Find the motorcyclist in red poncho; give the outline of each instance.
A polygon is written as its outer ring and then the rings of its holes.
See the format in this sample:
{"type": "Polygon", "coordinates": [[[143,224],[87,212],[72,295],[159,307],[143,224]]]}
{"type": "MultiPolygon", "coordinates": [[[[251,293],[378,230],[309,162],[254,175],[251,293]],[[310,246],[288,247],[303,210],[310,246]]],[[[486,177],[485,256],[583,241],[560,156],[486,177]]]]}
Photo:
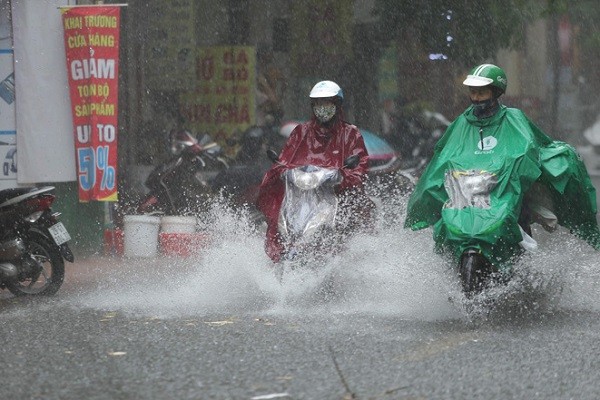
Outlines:
{"type": "Polygon", "coordinates": [[[341,88],[333,81],[321,81],[314,86],[309,94],[313,115],[311,119],[295,128],[280,153],[279,160],[266,174],[261,184],[257,205],[259,209],[266,217],[267,227],[265,249],[268,256],[275,262],[279,262],[284,250],[278,230],[278,217],[284,194],[284,186],[280,176],[285,170],[309,164],[321,167],[338,168],[343,179],[335,191],[339,196],[354,189],[353,198],[361,198],[363,181],[366,175],[368,154],[362,137],[357,127],[347,123],[343,119],[342,105],[344,96],[341,88]],[[355,155],[360,156],[358,166],[351,169],[343,168],[345,158],[355,155]]]}

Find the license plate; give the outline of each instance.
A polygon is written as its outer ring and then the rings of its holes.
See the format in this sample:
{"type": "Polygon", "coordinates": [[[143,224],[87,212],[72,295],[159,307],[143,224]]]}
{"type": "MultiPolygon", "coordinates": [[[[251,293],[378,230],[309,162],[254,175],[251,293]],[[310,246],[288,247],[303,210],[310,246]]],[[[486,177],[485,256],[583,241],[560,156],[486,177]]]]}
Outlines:
{"type": "Polygon", "coordinates": [[[59,222],[49,228],[48,229],[52,237],[57,245],[60,245],[70,240],[71,240],[71,238],[68,232],[64,226],[61,222],[59,222]]]}

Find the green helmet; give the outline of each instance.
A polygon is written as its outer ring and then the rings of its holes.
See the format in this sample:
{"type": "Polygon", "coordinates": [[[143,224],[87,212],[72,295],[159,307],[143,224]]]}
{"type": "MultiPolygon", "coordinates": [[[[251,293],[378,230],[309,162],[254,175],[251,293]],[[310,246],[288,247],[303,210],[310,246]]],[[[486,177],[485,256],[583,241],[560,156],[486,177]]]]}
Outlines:
{"type": "Polygon", "coordinates": [[[480,87],[490,85],[499,88],[504,93],[507,87],[507,78],[503,69],[493,64],[482,64],[472,69],[463,83],[464,85],[469,86],[480,87]]]}

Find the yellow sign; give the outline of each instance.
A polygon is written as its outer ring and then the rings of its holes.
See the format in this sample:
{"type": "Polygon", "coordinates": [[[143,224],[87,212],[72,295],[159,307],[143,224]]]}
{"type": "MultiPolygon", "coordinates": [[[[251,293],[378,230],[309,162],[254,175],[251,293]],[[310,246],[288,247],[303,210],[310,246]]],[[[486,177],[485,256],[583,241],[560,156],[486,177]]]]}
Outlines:
{"type": "Polygon", "coordinates": [[[195,78],[192,83],[193,90],[181,95],[180,102],[182,115],[186,121],[186,126],[199,134],[208,133],[221,144],[225,144],[225,140],[237,132],[241,132],[255,124],[256,62],[255,48],[248,46],[218,46],[216,47],[201,47],[196,50],[195,61],[195,78]]]}
{"type": "Polygon", "coordinates": [[[152,44],[146,48],[148,62],[144,66],[147,85],[153,89],[164,90],[180,90],[185,89],[192,78],[193,66],[193,52],[196,46],[195,35],[197,5],[194,0],[173,0],[169,1],[150,1],[147,5],[147,16],[148,36],[146,42],[152,44]]]}

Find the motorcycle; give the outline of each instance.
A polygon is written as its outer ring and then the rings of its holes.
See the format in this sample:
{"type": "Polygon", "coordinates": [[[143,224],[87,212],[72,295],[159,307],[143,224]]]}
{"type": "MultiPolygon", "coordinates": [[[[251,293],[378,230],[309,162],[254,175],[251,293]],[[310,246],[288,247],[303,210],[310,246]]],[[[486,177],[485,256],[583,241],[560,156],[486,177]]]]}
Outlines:
{"type": "Polygon", "coordinates": [[[366,187],[368,193],[372,198],[379,199],[385,204],[397,208],[394,200],[401,196],[408,194],[414,187],[418,179],[415,168],[409,165],[407,166],[398,152],[391,147],[385,140],[369,131],[361,129],[361,133],[369,151],[368,168],[368,179],[366,187]]]}
{"type": "MultiPolygon", "coordinates": [[[[282,176],[284,183],[284,197],[280,209],[278,225],[278,231],[284,243],[284,260],[302,260],[318,254],[322,254],[324,249],[334,250],[340,245],[341,231],[338,221],[340,217],[340,201],[335,192],[335,185],[340,184],[341,178],[339,170],[311,165],[306,165],[286,170],[282,176]]],[[[345,160],[343,168],[356,168],[359,162],[359,156],[352,156],[345,160]]],[[[268,150],[268,157],[274,162],[279,162],[277,154],[272,150],[268,150]]]]}
{"type": "Polygon", "coordinates": [[[524,252],[537,248],[537,243],[532,236],[531,224],[537,223],[550,232],[559,224],[600,250],[600,233],[596,219],[595,191],[580,157],[570,145],[538,136],[539,143],[515,135],[513,142],[501,149],[493,136],[468,137],[472,130],[455,130],[456,137],[445,138],[456,142],[455,146],[445,144],[449,151],[436,154],[419,181],[409,200],[405,226],[417,230],[432,226],[437,251],[453,256],[463,291],[468,299],[476,296],[492,286],[510,281],[514,275],[518,259],[524,252]],[[469,141],[472,147],[459,145],[469,141]]]}
{"type": "Polygon", "coordinates": [[[552,206],[545,207],[533,193],[540,193],[543,189],[539,184],[534,186],[523,200],[517,226],[518,232],[511,232],[507,229],[505,233],[504,244],[512,255],[512,259],[503,266],[488,255],[483,254],[480,243],[485,237],[485,232],[491,229],[506,217],[507,210],[499,208],[492,212],[492,197],[499,197],[498,175],[487,171],[470,170],[468,171],[446,171],[444,185],[449,198],[444,206],[441,223],[449,230],[454,230],[453,235],[462,242],[460,246],[463,250],[458,263],[458,272],[463,292],[469,297],[476,295],[492,285],[506,283],[511,279],[513,268],[509,265],[525,251],[537,249],[537,244],[532,237],[531,223],[537,222],[550,232],[556,229],[557,217],[551,210],[552,206]],[[469,223],[465,223],[463,219],[468,212],[469,223]],[[521,234],[522,240],[515,239],[517,234],[521,234]],[[493,213],[498,214],[494,217],[490,217],[493,213]]]}
{"type": "Polygon", "coordinates": [[[223,169],[218,173],[212,182],[213,189],[222,193],[230,202],[235,207],[244,207],[248,211],[250,223],[251,222],[258,226],[263,220],[262,214],[257,209],[255,204],[258,197],[259,189],[262,179],[270,166],[270,161],[256,155],[263,153],[263,148],[267,140],[267,129],[263,127],[253,126],[246,130],[243,134],[240,140],[234,143],[239,145],[239,149],[229,168],[223,169]]]}
{"type": "Polygon", "coordinates": [[[404,139],[399,143],[395,143],[400,153],[400,164],[399,169],[417,178],[417,179],[424,170],[427,164],[433,155],[435,145],[451,122],[445,118],[442,113],[425,110],[419,114],[418,118],[405,121],[400,130],[402,131],[400,135],[404,139]]]}
{"type": "Polygon", "coordinates": [[[51,211],[51,205],[55,198],[54,187],[49,186],[38,188],[19,188],[7,189],[0,191],[0,288],[7,289],[16,296],[31,295],[51,295],[56,293],[63,283],[65,272],[64,260],[73,263],[74,257],[67,243],[71,238],[67,230],[59,219],[60,213],[51,211]]]}
{"type": "Polygon", "coordinates": [[[214,179],[221,170],[229,168],[228,160],[221,155],[222,151],[220,146],[208,135],[203,135],[200,142],[188,131],[177,131],[175,139],[172,143],[171,151],[175,156],[163,164],[157,166],[150,174],[145,182],[149,192],[142,200],[137,207],[137,214],[193,215],[205,210],[208,200],[214,192],[214,179]]]}

